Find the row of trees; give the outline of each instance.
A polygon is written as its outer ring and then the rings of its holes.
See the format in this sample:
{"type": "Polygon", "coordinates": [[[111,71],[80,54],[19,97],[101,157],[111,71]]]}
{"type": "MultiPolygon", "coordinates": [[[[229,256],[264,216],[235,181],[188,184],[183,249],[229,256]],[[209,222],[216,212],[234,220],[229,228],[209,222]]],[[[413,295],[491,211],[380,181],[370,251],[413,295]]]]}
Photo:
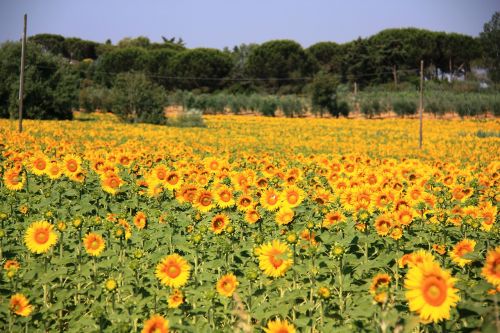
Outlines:
{"type": "MultiPolygon", "coordinates": [[[[127,88],[123,82],[123,73],[141,73],[147,84],[168,91],[185,90],[197,93],[211,93],[224,90],[229,93],[259,93],[285,95],[300,93],[309,94],[314,104],[333,114],[342,113],[337,103],[335,86],[340,83],[357,83],[360,88],[372,85],[385,84],[392,89],[399,87],[403,81],[407,86],[417,82],[420,59],[425,61],[427,79],[437,78],[444,73],[453,75],[459,72],[468,74],[474,62],[488,69],[492,80],[498,82],[500,78],[499,52],[500,38],[500,13],[495,13],[490,22],[485,24],[483,33],[478,38],[452,33],[436,32],[412,28],[384,30],[373,36],[343,44],[331,42],[321,42],[306,48],[291,40],[274,40],[259,45],[245,44],[229,49],[220,50],[205,48],[187,49],[181,39],[162,37],[162,43],[153,43],[147,37],[126,38],[114,45],[109,40],[102,43],[48,34],[35,35],[29,38],[26,78],[26,102],[27,118],[70,118],[70,109],[79,107],[79,97],[84,93],[96,95],[127,88]]],[[[0,116],[4,117],[17,108],[17,86],[20,50],[20,43],[8,42],[0,47],[0,74],[3,79],[0,83],[0,116]]]]}

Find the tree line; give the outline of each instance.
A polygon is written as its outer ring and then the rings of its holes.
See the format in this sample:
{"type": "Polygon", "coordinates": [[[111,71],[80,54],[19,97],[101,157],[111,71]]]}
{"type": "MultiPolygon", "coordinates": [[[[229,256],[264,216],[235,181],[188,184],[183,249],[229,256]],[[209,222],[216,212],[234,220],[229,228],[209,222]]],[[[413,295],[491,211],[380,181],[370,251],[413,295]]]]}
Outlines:
{"type": "MultiPolygon", "coordinates": [[[[112,91],[117,94],[135,79],[124,74],[132,72],[143,75],[136,84],[157,93],[183,90],[199,93],[223,92],[238,94],[264,93],[281,95],[298,94],[307,94],[327,108],[336,92],[328,88],[332,84],[356,84],[360,88],[383,84],[396,88],[402,84],[417,84],[420,60],[424,60],[426,79],[438,79],[443,75],[470,75],[473,64],[487,69],[492,82],[500,82],[500,13],[496,12],[484,26],[483,32],[476,38],[462,34],[439,32],[413,28],[387,29],[367,38],[359,38],[348,43],[320,42],[305,48],[293,40],[274,40],[259,44],[242,44],[231,49],[187,48],[181,39],[163,37],[160,43],[152,42],[147,37],[125,38],[114,45],[110,40],[101,43],[51,34],[38,34],[28,38],[25,103],[28,118],[71,118],[69,110],[81,107],[86,98],[97,98],[112,91]]],[[[20,43],[8,42],[0,46],[0,75],[3,79],[0,83],[0,117],[7,117],[17,109],[20,43]]]]}

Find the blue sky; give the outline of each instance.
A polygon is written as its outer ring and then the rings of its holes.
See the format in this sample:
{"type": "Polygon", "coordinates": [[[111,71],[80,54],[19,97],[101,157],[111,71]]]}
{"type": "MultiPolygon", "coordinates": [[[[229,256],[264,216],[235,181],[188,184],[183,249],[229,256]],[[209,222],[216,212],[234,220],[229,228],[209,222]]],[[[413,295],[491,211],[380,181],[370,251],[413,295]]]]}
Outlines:
{"type": "Polygon", "coordinates": [[[500,10],[500,1],[494,0],[328,0],[175,0],[85,0],[81,1],[65,0],[0,0],[0,42],[20,39],[23,13],[28,13],[28,35],[40,33],[51,33],[103,42],[109,38],[115,43],[125,37],[147,36],[153,41],[160,41],[162,35],[168,37],[182,37],[188,47],[210,47],[222,49],[225,45],[230,47],[243,43],[260,43],[274,39],[292,39],[307,47],[319,41],[347,42],[360,37],[366,37],[386,28],[405,27],[415,27],[438,31],[455,32],[476,36],[482,31],[484,23],[490,20],[493,13],[500,10]]]}

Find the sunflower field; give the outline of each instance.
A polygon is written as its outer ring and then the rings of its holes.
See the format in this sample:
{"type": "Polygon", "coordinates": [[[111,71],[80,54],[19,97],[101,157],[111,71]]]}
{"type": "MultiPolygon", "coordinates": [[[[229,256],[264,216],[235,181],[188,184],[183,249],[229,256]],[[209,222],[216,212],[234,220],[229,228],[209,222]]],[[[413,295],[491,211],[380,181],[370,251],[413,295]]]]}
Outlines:
{"type": "Polygon", "coordinates": [[[25,121],[25,132],[17,134],[14,122],[0,119],[0,332],[246,332],[497,332],[500,328],[500,232],[498,215],[500,171],[500,136],[477,133],[500,133],[499,120],[430,120],[424,122],[424,148],[418,150],[418,121],[409,119],[383,120],[290,119],[237,116],[205,116],[206,128],[185,128],[119,123],[111,116],[99,114],[71,121],[25,121]]]}

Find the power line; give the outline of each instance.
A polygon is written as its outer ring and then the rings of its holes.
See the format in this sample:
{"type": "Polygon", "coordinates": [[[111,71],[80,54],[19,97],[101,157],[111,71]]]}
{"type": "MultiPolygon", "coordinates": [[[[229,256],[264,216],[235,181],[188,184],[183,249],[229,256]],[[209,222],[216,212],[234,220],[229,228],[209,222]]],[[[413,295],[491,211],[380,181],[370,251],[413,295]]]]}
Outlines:
{"type": "MultiPolygon", "coordinates": [[[[238,82],[251,81],[310,81],[314,79],[314,76],[283,78],[285,77],[255,78],[251,77],[243,78],[217,77],[198,77],[168,76],[144,73],[146,77],[158,79],[173,80],[187,80],[185,81],[194,80],[219,81],[234,81],[238,82]]],[[[352,74],[348,73],[347,75],[355,78],[368,77],[375,77],[386,74],[393,74],[393,71],[384,71],[382,72],[359,74],[352,74]]],[[[82,73],[101,74],[113,76],[126,72],[113,72],[97,70],[98,71],[89,71],[81,69],[73,69],[82,73]]],[[[397,73],[411,72],[415,73],[419,72],[417,68],[413,69],[403,69],[397,70],[397,73]]],[[[49,69],[58,70],[58,67],[39,65],[34,65],[34,67],[42,69],[49,69]]],[[[33,65],[27,66],[32,67],[33,65]]]]}

